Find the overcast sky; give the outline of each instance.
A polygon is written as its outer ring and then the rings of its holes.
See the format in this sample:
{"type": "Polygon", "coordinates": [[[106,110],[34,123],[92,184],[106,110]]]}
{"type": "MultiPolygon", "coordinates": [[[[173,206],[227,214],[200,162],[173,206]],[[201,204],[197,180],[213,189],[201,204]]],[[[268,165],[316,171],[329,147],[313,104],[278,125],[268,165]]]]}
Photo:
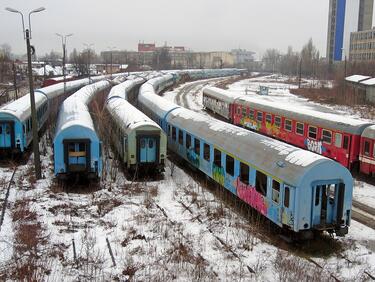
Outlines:
{"type": "Polygon", "coordinates": [[[14,53],[24,53],[25,45],[22,35],[20,15],[15,14],[5,11],[4,7],[11,7],[26,12],[43,5],[47,11],[32,15],[32,26],[33,36],[32,43],[36,48],[39,55],[54,50],[61,51],[61,42],[55,33],[74,33],[74,36],[68,39],[68,53],[75,47],[79,50],[84,48],[83,43],[94,43],[94,49],[98,52],[105,49],[109,46],[115,46],[119,49],[136,50],[138,41],[155,42],[159,45],[163,45],[165,41],[170,45],[185,46],[197,51],[220,50],[228,50],[239,47],[257,52],[259,58],[266,48],[275,48],[285,51],[290,44],[298,51],[311,37],[323,56],[325,56],[329,0],[182,0],[76,0],[43,0],[0,0],[0,44],[9,43],[14,53]]]}

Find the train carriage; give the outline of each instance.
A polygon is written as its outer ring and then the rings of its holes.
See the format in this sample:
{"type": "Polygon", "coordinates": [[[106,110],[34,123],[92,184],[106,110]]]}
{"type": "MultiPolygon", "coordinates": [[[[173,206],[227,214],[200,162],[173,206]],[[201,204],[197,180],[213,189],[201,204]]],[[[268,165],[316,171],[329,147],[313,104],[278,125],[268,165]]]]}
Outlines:
{"type": "MultiPolygon", "coordinates": [[[[204,89],[203,99],[210,99],[210,97],[214,97],[232,109],[229,120],[234,124],[242,126],[248,129],[253,130],[325,156],[335,160],[350,169],[356,168],[359,164],[359,159],[361,135],[365,128],[373,123],[341,116],[336,114],[319,112],[314,110],[306,109],[300,110],[295,107],[280,103],[273,102],[258,98],[242,95],[236,96],[229,92],[218,88],[211,87],[204,89]]],[[[211,105],[206,103],[206,107],[210,109],[211,105]]]]}
{"type": "Polygon", "coordinates": [[[353,182],[350,172],[339,164],[324,157],[240,128],[205,116],[180,107],[157,96],[146,84],[140,89],[139,103],[143,109],[153,117],[168,134],[168,147],[173,151],[227,189],[276,224],[308,237],[316,230],[325,230],[341,235],[347,234],[350,225],[353,182]]]}
{"type": "Polygon", "coordinates": [[[370,126],[365,129],[362,135],[361,141],[360,152],[360,171],[365,174],[372,175],[374,176],[375,172],[375,126],[370,126]]]}
{"type": "Polygon", "coordinates": [[[113,135],[116,136],[111,140],[120,156],[127,168],[132,171],[139,169],[151,169],[159,172],[164,170],[165,162],[167,154],[166,150],[167,144],[167,139],[165,134],[157,124],[144,114],[137,109],[127,101],[129,96],[133,96],[135,92],[138,93],[139,87],[145,80],[142,78],[134,78],[127,81],[112,88],[107,100],[106,107],[111,117],[113,122],[111,122],[113,135]]]}
{"type": "Polygon", "coordinates": [[[88,107],[88,105],[97,93],[104,91],[112,85],[109,81],[101,81],[84,87],[65,100],[61,107],[59,112],[55,135],[53,143],[54,153],[54,171],[56,176],[61,179],[66,179],[73,175],[84,176],[90,179],[97,179],[101,177],[102,171],[102,163],[101,142],[96,132],[88,107]]]}

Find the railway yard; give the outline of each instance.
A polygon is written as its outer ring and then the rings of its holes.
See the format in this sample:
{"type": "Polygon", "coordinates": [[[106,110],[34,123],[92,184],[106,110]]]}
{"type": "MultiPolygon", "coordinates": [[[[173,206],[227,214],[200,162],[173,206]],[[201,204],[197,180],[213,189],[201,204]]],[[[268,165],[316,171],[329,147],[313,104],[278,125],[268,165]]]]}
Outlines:
{"type": "MultiPolygon", "coordinates": [[[[275,226],[235,197],[172,153],[168,153],[164,172],[158,179],[148,178],[135,179],[129,176],[113,148],[103,144],[103,168],[101,182],[82,185],[74,182],[67,187],[55,180],[52,131],[48,127],[40,142],[43,179],[36,181],[33,174],[33,156],[11,165],[3,163],[0,169],[0,202],[2,208],[0,222],[0,280],[21,280],[31,274],[33,280],[60,281],[62,276],[69,281],[108,280],[121,281],[176,281],[197,280],[208,281],[225,280],[244,281],[254,280],[265,281],[297,281],[301,280],[322,281],[375,281],[375,186],[371,177],[354,176],[352,219],[348,234],[343,238],[324,234],[308,242],[288,242],[275,226]]],[[[302,109],[318,109],[324,112],[353,113],[354,118],[360,115],[353,110],[318,104],[290,93],[289,89],[296,86],[288,83],[288,78],[257,74],[256,77],[243,79],[213,78],[183,83],[162,93],[163,98],[195,112],[210,116],[203,107],[202,89],[207,86],[224,85],[232,92],[254,95],[260,85],[269,87],[269,94],[262,99],[293,104],[302,109]]]]}

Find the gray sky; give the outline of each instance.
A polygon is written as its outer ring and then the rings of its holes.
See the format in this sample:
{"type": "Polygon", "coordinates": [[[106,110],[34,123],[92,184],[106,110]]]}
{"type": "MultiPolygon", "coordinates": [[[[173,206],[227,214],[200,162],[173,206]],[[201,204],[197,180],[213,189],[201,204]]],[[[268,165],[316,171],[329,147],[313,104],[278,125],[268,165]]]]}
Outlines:
{"type": "Polygon", "coordinates": [[[108,0],[104,1],[94,0],[0,0],[0,44],[7,43],[11,45],[13,52],[24,53],[25,48],[21,28],[21,15],[11,13],[4,10],[7,6],[26,12],[43,5],[47,11],[32,15],[33,44],[36,48],[39,55],[53,50],[61,51],[61,40],[54,33],[74,33],[74,36],[68,39],[68,53],[75,47],[79,50],[84,48],[83,43],[94,43],[96,52],[104,49],[108,46],[115,46],[119,49],[136,50],[138,41],[155,42],[159,45],[163,45],[166,40],[169,45],[186,46],[196,51],[219,50],[227,50],[240,47],[257,52],[259,57],[267,48],[277,48],[284,52],[290,44],[298,51],[311,37],[323,56],[325,55],[328,14],[328,0],[187,0],[108,0]]]}

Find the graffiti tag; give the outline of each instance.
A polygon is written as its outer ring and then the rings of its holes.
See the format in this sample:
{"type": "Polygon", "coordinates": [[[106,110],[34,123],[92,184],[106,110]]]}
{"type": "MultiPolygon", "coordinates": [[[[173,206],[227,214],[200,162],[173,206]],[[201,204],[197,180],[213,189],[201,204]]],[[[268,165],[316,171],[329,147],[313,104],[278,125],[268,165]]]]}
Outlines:
{"type": "Polygon", "coordinates": [[[318,141],[314,140],[306,139],[305,143],[308,150],[319,154],[322,154],[323,150],[322,141],[318,141]]]}

